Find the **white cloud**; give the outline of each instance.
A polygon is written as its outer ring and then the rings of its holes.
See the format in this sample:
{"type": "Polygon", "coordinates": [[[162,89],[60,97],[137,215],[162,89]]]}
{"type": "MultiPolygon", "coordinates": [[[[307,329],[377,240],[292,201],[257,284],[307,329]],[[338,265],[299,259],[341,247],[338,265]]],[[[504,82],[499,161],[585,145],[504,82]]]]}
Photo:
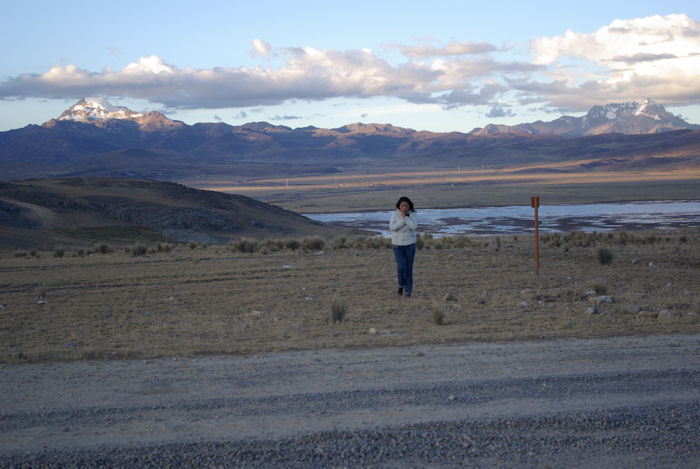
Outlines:
{"type": "Polygon", "coordinates": [[[552,89],[538,89],[549,99],[550,105],[582,109],[604,102],[651,97],[666,103],[697,103],[700,98],[700,24],[686,15],[680,14],[613,21],[610,25],[602,27],[593,33],[585,34],[568,31],[562,36],[534,39],[531,44],[533,63],[553,67],[553,73],[560,73],[567,76],[565,88],[557,81],[550,84],[552,89]],[[575,60],[582,59],[595,63],[597,78],[582,80],[564,71],[563,58],[575,60]]]}
{"type": "Polygon", "coordinates": [[[257,38],[252,41],[253,48],[252,55],[260,55],[269,58],[270,56],[271,48],[270,44],[257,38]]]}
{"type": "Polygon", "coordinates": [[[490,43],[486,42],[481,42],[477,43],[465,41],[460,42],[453,40],[443,46],[438,47],[427,44],[421,44],[413,46],[401,45],[397,45],[403,54],[415,58],[424,58],[444,56],[458,56],[474,54],[482,54],[496,51],[497,47],[490,43]]]}
{"type": "Polygon", "coordinates": [[[252,41],[252,54],[274,59],[275,67],[219,67],[200,69],[177,66],[158,56],[142,57],[119,70],[106,68],[98,72],[85,70],[76,65],[58,64],[42,74],[25,74],[0,81],[0,99],[54,98],[75,99],[87,96],[105,96],[144,100],[169,109],[188,109],[249,108],[301,101],[319,101],[337,98],[396,98],[412,104],[430,104],[452,109],[467,106],[483,106],[493,114],[511,110],[516,102],[559,109],[584,110],[595,104],[650,97],[664,104],[697,104],[700,100],[700,25],[686,15],[670,15],[614,21],[592,33],[567,32],[561,36],[533,39],[529,51],[515,48],[501,50],[487,42],[452,41],[441,44],[428,38],[418,45],[392,45],[404,53],[399,62],[391,62],[368,49],[325,50],[308,47],[275,48],[258,37],[252,41]]]}

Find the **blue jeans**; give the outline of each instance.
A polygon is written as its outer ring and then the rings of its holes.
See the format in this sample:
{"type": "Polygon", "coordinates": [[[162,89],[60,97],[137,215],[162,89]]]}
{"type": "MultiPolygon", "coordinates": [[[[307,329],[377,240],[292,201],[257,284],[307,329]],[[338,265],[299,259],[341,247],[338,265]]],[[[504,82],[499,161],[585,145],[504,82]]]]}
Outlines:
{"type": "Polygon", "coordinates": [[[413,243],[412,245],[400,246],[393,245],[393,250],[397,265],[398,286],[404,288],[406,294],[411,294],[413,281],[412,276],[413,263],[417,246],[413,243]]]}

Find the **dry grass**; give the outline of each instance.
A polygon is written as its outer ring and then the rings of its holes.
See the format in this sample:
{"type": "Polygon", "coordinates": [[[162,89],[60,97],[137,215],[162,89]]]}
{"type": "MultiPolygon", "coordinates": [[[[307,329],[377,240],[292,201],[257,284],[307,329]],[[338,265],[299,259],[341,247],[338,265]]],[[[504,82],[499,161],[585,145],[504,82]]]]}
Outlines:
{"type": "Polygon", "coordinates": [[[392,253],[383,243],[334,240],[318,251],[303,249],[303,239],[296,249],[263,250],[249,253],[230,246],[179,246],[160,250],[153,248],[138,256],[123,251],[54,257],[54,251],[30,253],[17,257],[15,252],[0,252],[0,361],[7,363],[65,360],[191,356],[207,354],[246,354],[299,349],[390,346],[408,344],[698,332],[700,307],[700,229],[630,235],[553,237],[541,243],[541,273],[534,274],[533,239],[527,236],[492,238],[444,241],[427,239],[416,257],[413,298],[397,297],[395,290],[395,266],[392,253]],[[615,302],[598,304],[599,315],[584,314],[595,298],[588,294],[602,286],[615,302]],[[614,254],[610,265],[601,265],[590,250],[603,246],[614,254]],[[637,305],[643,314],[669,309],[675,317],[664,320],[629,311],[628,305],[637,305]],[[335,298],[345,310],[345,318],[334,325],[329,306],[335,298]],[[434,310],[441,312],[443,325],[437,328],[434,310]],[[442,301],[449,291],[458,301],[442,301]]]}

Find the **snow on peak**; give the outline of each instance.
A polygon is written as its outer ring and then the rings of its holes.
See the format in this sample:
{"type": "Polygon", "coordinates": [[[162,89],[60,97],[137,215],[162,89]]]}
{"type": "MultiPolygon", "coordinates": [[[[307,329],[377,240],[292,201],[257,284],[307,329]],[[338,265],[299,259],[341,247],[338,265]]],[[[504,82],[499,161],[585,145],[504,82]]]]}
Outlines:
{"type": "Polygon", "coordinates": [[[125,119],[130,120],[138,118],[143,114],[135,113],[123,106],[115,106],[110,103],[103,97],[87,97],[82,99],[61,115],[57,120],[71,120],[80,122],[110,119],[125,119]]]}

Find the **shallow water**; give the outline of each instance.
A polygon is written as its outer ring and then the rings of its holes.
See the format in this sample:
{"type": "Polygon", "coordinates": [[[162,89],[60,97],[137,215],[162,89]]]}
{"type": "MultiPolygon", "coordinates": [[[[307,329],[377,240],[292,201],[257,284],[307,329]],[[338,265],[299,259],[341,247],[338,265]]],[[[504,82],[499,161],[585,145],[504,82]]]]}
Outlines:
{"type": "MultiPolygon", "coordinates": [[[[661,201],[564,205],[542,205],[539,209],[539,228],[541,232],[597,231],[663,229],[700,226],[700,200],[687,200],[685,201],[661,201]]],[[[456,235],[460,234],[475,235],[523,234],[534,232],[534,209],[529,206],[518,206],[439,209],[418,209],[419,231],[432,233],[438,235],[456,235]]],[[[383,211],[352,213],[306,214],[307,218],[328,223],[360,228],[380,232],[385,236],[389,235],[388,224],[392,211],[383,211]]]]}

